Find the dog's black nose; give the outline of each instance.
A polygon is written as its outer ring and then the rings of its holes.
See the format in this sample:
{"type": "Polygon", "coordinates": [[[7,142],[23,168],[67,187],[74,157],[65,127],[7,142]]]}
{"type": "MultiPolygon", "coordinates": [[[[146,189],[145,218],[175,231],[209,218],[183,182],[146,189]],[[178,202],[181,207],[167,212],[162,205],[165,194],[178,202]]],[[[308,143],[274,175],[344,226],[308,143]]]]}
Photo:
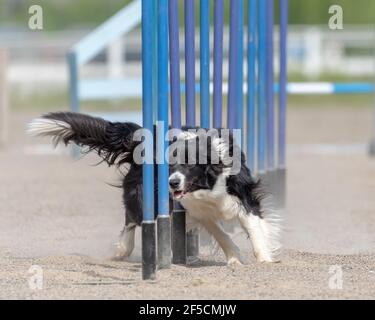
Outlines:
{"type": "Polygon", "coordinates": [[[172,178],[174,179],[170,179],[169,182],[170,187],[174,189],[178,188],[181,182],[182,181],[178,178],[172,178]]]}

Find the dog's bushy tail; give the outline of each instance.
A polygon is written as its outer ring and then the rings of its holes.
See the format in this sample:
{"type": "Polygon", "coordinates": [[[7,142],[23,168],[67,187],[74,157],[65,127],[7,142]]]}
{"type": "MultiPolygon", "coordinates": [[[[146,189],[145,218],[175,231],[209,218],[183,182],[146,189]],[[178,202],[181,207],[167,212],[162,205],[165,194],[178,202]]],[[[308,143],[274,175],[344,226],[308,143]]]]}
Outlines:
{"type": "Polygon", "coordinates": [[[83,114],[68,112],[57,112],[46,114],[39,118],[35,119],[29,124],[28,133],[35,136],[48,136],[52,137],[54,146],[61,142],[67,145],[72,142],[82,147],[86,147],[85,152],[96,151],[100,157],[110,165],[116,164],[120,164],[132,161],[132,152],[139,142],[134,141],[133,137],[136,130],[142,128],[135,123],[115,123],[104,120],[104,119],[83,114]]]}

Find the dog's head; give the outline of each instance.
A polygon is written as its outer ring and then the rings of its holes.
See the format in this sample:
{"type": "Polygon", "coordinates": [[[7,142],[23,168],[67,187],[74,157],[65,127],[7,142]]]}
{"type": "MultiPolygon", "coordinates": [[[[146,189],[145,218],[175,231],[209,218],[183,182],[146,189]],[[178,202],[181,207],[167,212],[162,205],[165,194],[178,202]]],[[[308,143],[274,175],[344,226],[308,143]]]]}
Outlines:
{"type": "Polygon", "coordinates": [[[172,197],[177,200],[181,200],[187,195],[200,190],[212,190],[220,176],[230,174],[230,166],[226,160],[233,149],[233,138],[226,139],[216,136],[198,135],[184,139],[178,139],[170,149],[170,166],[169,187],[172,197]]]}

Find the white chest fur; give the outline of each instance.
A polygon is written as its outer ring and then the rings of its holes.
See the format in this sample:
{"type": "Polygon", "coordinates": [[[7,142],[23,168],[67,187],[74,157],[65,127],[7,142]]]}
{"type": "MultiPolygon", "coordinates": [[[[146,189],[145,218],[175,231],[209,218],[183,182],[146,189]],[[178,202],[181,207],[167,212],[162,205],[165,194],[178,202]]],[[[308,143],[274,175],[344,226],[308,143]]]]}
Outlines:
{"type": "Polygon", "coordinates": [[[218,179],[213,189],[211,190],[200,190],[187,194],[181,201],[181,203],[187,211],[190,216],[199,221],[207,219],[214,220],[229,220],[239,216],[239,214],[244,213],[244,208],[238,198],[227,193],[226,184],[226,177],[222,174],[218,179]]]}

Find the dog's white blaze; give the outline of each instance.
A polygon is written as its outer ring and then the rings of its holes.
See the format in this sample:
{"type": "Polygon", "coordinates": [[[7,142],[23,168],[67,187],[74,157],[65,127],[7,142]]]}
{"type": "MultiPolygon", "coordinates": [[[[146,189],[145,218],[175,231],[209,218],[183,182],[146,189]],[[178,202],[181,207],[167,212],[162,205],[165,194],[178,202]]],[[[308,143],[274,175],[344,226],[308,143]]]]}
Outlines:
{"type": "Polygon", "coordinates": [[[50,119],[38,118],[29,123],[27,133],[34,136],[53,136],[53,141],[56,146],[61,140],[62,140],[72,134],[72,130],[71,126],[67,123],[63,121],[56,120],[50,119]]]}
{"type": "Polygon", "coordinates": [[[194,132],[188,131],[182,131],[178,136],[177,138],[180,139],[184,140],[188,140],[197,138],[198,135],[194,132]]]}
{"type": "Polygon", "coordinates": [[[169,180],[175,179],[179,179],[181,181],[180,184],[180,185],[178,189],[184,189],[185,187],[185,180],[186,182],[185,174],[184,176],[181,172],[177,171],[175,172],[171,175],[170,174],[169,180]]]}
{"type": "Polygon", "coordinates": [[[228,160],[229,154],[229,149],[228,142],[227,142],[222,138],[216,137],[215,139],[214,137],[212,144],[218,153],[220,160],[224,162],[227,160],[228,160]]]}

